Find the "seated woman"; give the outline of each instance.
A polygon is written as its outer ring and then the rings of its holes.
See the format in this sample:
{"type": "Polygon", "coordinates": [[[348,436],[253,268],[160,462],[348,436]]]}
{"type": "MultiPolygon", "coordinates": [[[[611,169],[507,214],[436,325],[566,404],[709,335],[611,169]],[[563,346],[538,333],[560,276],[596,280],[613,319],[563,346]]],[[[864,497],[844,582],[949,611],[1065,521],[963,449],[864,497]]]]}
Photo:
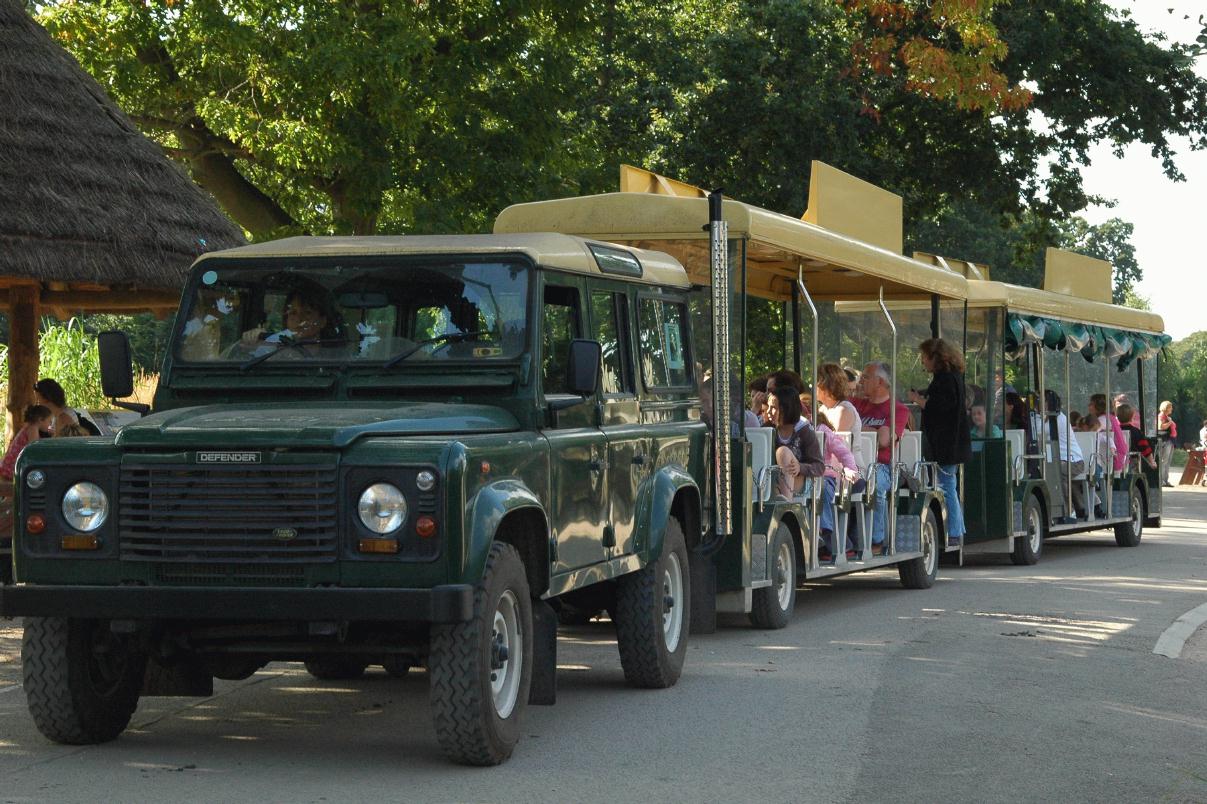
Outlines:
{"type": "Polygon", "coordinates": [[[768,417],[774,424],[775,446],[775,461],[779,469],[778,492],[786,499],[798,495],[804,488],[805,478],[822,476],[825,468],[820,448],[812,426],[803,418],[798,394],[795,388],[783,384],[770,392],[768,399],[768,417]]]}

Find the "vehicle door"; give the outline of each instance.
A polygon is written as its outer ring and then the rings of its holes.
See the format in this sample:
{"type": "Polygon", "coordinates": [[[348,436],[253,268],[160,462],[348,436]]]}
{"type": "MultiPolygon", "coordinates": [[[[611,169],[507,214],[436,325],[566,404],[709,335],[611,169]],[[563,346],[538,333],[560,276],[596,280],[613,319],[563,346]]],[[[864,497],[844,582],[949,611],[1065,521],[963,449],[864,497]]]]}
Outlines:
{"type": "Polygon", "coordinates": [[[634,553],[635,513],[639,486],[650,466],[649,441],[646,430],[641,424],[635,381],[632,333],[632,300],[629,286],[617,281],[593,280],[588,283],[591,331],[602,347],[600,398],[600,424],[606,440],[605,490],[607,497],[608,522],[605,527],[604,544],[614,556],[634,553]]]}
{"type": "Polygon", "coordinates": [[[558,403],[574,402],[569,393],[567,362],[571,340],[583,337],[585,319],[580,278],[545,273],[542,292],[541,381],[548,416],[544,433],[550,448],[550,495],[547,503],[552,531],[557,547],[557,560],[553,570],[555,574],[582,568],[605,560],[604,533],[607,518],[605,472],[606,442],[598,423],[598,394],[586,400],[555,411],[558,403]]]}

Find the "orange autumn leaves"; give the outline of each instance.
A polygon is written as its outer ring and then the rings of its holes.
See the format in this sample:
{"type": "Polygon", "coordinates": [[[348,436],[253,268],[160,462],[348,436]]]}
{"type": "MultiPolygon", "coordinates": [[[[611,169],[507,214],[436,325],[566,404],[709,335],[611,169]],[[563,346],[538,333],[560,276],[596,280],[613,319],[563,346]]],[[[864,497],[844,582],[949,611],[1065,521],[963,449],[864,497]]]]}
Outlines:
{"type": "MultiPolygon", "coordinates": [[[[858,80],[901,78],[907,91],[955,104],[959,108],[988,114],[1020,110],[1030,104],[1033,93],[1009,80],[998,68],[1008,51],[991,19],[995,5],[1009,0],[930,0],[924,3],[913,0],[840,0],[860,32],[853,45],[851,75],[858,80]]],[[[879,108],[865,93],[863,113],[879,118],[879,108]]]]}

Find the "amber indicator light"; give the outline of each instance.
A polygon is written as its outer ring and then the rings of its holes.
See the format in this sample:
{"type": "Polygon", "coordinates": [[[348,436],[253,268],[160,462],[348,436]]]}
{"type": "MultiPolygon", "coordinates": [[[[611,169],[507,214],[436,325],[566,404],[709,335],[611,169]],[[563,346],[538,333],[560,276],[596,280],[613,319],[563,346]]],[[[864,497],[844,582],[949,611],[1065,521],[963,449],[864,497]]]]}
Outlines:
{"type": "Polygon", "coordinates": [[[27,517],[26,524],[26,531],[32,534],[39,534],[45,531],[46,524],[44,517],[40,514],[32,514],[27,517]]]}
{"type": "Polygon", "coordinates": [[[390,554],[397,553],[399,549],[399,544],[396,539],[376,538],[360,538],[358,548],[361,553],[390,554]]]}

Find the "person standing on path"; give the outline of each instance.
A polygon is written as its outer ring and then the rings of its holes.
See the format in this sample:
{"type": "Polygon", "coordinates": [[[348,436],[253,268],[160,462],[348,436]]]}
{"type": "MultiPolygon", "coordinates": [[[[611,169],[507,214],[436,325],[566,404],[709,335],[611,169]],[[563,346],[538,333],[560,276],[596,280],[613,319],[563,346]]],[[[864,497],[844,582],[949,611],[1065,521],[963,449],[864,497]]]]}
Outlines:
{"type": "Polygon", "coordinates": [[[1169,481],[1170,462],[1177,437],[1177,426],[1172,418],[1173,406],[1171,402],[1167,400],[1160,402],[1157,423],[1160,483],[1164,488],[1173,486],[1169,481]]]}

